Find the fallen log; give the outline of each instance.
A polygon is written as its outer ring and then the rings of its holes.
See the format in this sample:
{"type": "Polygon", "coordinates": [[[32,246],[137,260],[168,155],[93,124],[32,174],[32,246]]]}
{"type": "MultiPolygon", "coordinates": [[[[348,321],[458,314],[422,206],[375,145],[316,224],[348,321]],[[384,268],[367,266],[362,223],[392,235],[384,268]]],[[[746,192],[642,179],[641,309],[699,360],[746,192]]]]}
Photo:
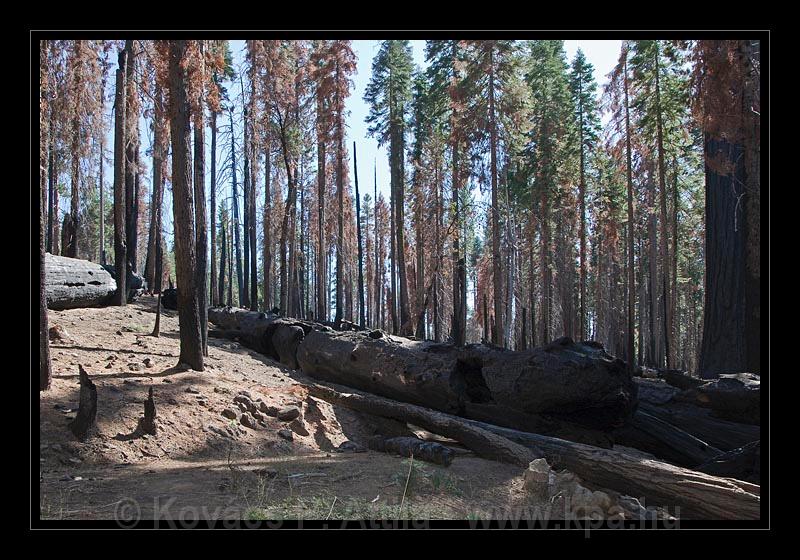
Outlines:
{"type": "Polygon", "coordinates": [[[754,374],[746,373],[722,374],[716,379],[708,381],[694,388],[684,391],[676,396],[676,400],[687,402],[711,409],[716,417],[732,421],[760,425],[760,377],[754,374]]]}
{"type": "Polygon", "coordinates": [[[697,467],[699,471],[717,476],[744,480],[756,484],[760,484],[760,441],[756,441],[734,450],[724,453],[697,467]]]}
{"type": "Polygon", "coordinates": [[[57,310],[88,307],[98,307],[108,304],[111,297],[117,288],[114,278],[99,264],[85,260],[59,256],[46,253],[45,258],[45,289],[48,309],[57,310]]]}
{"type": "Polygon", "coordinates": [[[686,432],[711,446],[724,451],[735,449],[760,438],[760,429],[757,425],[735,422],[718,417],[718,412],[711,408],[700,406],[695,395],[691,391],[681,390],[661,380],[635,379],[638,386],[639,410],[686,432]]]}
{"type": "Polygon", "coordinates": [[[425,341],[416,341],[385,335],[375,339],[364,333],[315,330],[308,332],[298,350],[297,359],[303,373],[322,380],[342,384],[388,397],[468,417],[492,418],[497,423],[507,423],[517,428],[527,418],[533,423],[548,419],[556,425],[561,421],[584,427],[597,430],[607,430],[623,424],[632,415],[636,402],[636,387],[621,361],[606,354],[600,344],[578,344],[567,338],[562,338],[547,346],[518,352],[480,345],[469,345],[463,348],[425,341]]]}
{"type": "Polygon", "coordinates": [[[658,378],[662,379],[671,385],[682,390],[691,389],[703,384],[706,380],[690,376],[688,373],[678,370],[658,369],[657,374],[658,378]]]}
{"type": "Polygon", "coordinates": [[[710,445],[706,442],[683,430],[640,409],[634,415],[630,424],[619,429],[614,432],[614,438],[616,443],[641,450],[651,454],[660,459],[685,467],[695,467],[721,454],[721,450],[710,445]]]}
{"type": "Polygon", "coordinates": [[[76,417],[67,426],[78,439],[82,441],[86,440],[96,432],[97,394],[97,390],[95,385],[91,380],[83,367],[79,364],[79,380],[80,384],[79,401],[79,407],[76,417]]]}
{"type": "Polygon", "coordinates": [[[272,312],[268,313],[255,312],[237,308],[226,307],[222,308],[208,308],[208,320],[216,326],[226,331],[226,337],[235,336],[246,346],[275,360],[293,369],[297,369],[297,354],[298,348],[306,333],[311,331],[314,324],[308,321],[284,318],[272,312]]]}
{"type": "Polygon", "coordinates": [[[684,519],[760,519],[760,486],[748,482],[715,476],[663,462],[644,459],[618,451],[604,449],[547,436],[519,431],[466,419],[466,422],[516,442],[542,454],[553,468],[572,471],[587,482],[601,488],[609,488],[628,495],[643,496],[659,505],[669,508],[671,514],[684,519]]]}
{"type": "Polygon", "coordinates": [[[367,448],[386,453],[395,453],[405,457],[412,456],[418,459],[447,467],[451,464],[454,456],[453,450],[448,447],[438,443],[425,441],[421,439],[413,437],[403,437],[385,438],[380,436],[376,436],[368,439],[367,448]]]}
{"type": "Polygon", "coordinates": [[[331,387],[318,384],[306,385],[309,395],[336,405],[347,407],[357,411],[411,423],[438,434],[458,441],[478,455],[490,459],[526,467],[531,461],[540,456],[530,449],[461,419],[441,412],[411,404],[394,401],[382,397],[354,391],[343,387],[331,387]]]}
{"type": "Polygon", "coordinates": [[[395,399],[474,419],[483,420],[523,430],[550,434],[603,447],[612,447],[613,439],[607,432],[627,421],[636,404],[636,388],[622,362],[606,354],[600,345],[589,343],[577,344],[565,337],[545,347],[521,352],[513,352],[481,345],[463,347],[395,337],[381,331],[359,332],[338,332],[315,323],[232,308],[211,308],[208,320],[228,333],[238,333],[242,344],[320,380],[337,383],[395,399]]]}
{"type": "Polygon", "coordinates": [[[760,427],[756,425],[733,422],[715,417],[710,409],[700,407],[686,403],[676,402],[669,402],[662,405],[655,405],[641,400],[638,409],[673,425],[689,433],[712,446],[723,451],[730,451],[760,439],[760,427]]]}

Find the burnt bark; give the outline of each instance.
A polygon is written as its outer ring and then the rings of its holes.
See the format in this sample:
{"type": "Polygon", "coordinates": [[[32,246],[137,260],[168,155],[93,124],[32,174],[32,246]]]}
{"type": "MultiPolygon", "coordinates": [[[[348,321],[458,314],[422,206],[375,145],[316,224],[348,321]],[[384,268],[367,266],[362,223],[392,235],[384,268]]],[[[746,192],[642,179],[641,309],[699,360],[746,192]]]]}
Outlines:
{"type": "MultiPolygon", "coordinates": [[[[127,134],[126,119],[126,79],[127,49],[119,51],[116,78],[115,105],[114,164],[114,228],[115,250],[115,270],[122,270],[126,267],[127,257],[125,204],[125,173],[126,163],[125,150],[127,134]]],[[[120,280],[117,284],[117,290],[114,296],[114,304],[121,306],[127,305],[127,297],[125,275],[120,275],[120,280]]]]}
{"type": "Polygon", "coordinates": [[[89,377],[83,366],[79,365],[80,392],[79,395],[79,408],[76,417],[68,425],[69,429],[79,440],[84,441],[96,433],[97,393],[96,387],[89,377]]]}
{"type": "Polygon", "coordinates": [[[625,494],[646,497],[648,501],[668,507],[672,515],[685,519],[760,519],[760,487],[751,483],[715,476],[657,461],[647,460],[618,451],[604,449],[538,434],[522,432],[478,422],[469,422],[475,425],[531,448],[544,455],[552,468],[569,470],[594,485],[615,490],[625,494]]]}
{"type": "Polygon", "coordinates": [[[198,371],[203,371],[203,335],[197,293],[197,266],[194,205],[192,187],[192,173],[190,123],[190,108],[187,93],[187,70],[182,65],[188,48],[186,40],[170,41],[169,71],[170,89],[170,120],[172,151],[173,211],[174,212],[176,277],[178,288],[178,308],[180,331],[180,363],[184,363],[198,371]]]}

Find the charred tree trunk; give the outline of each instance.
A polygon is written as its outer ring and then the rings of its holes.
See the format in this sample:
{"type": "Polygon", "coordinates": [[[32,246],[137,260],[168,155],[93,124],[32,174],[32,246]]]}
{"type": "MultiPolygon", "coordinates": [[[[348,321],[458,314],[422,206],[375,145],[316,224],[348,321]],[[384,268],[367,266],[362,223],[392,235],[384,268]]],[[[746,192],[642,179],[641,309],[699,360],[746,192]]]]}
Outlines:
{"type": "Polygon", "coordinates": [[[263,274],[264,310],[270,310],[273,306],[272,287],[274,283],[274,278],[272,274],[272,211],[271,188],[271,137],[267,131],[265,151],[265,187],[263,238],[263,255],[264,263],[263,274]]]}
{"type": "MultiPolygon", "coordinates": [[[[205,188],[205,154],[204,131],[205,124],[203,95],[202,88],[197,104],[197,111],[194,117],[194,175],[193,179],[194,193],[196,261],[195,277],[197,306],[199,310],[199,318],[201,330],[202,351],[204,356],[208,356],[207,338],[208,324],[207,314],[208,306],[208,291],[207,268],[208,239],[205,188]]],[[[199,43],[200,59],[200,77],[204,80],[205,66],[204,57],[204,45],[202,39],[199,43]]]]}
{"type": "MultiPolygon", "coordinates": [[[[118,67],[116,75],[115,110],[114,161],[114,227],[115,249],[115,270],[125,270],[127,261],[125,198],[125,190],[126,162],[125,149],[127,140],[126,113],[127,82],[126,84],[127,49],[119,51],[118,62],[118,67]]],[[[120,279],[116,286],[117,290],[114,296],[114,304],[124,307],[127,303],[126,275],[119,275],[120,279]]]]}
{"type": "MultiPolygon", "coordinates": [[[[236,150],[234,137],[232,135],[231,140],[232,174],[232,189],[233,221],[231,225],[232,233],[231,238],[235,246],[235,253],[230,254],[235,262],[236,275],[238,292],[239,304],[243,305],[242,294],[244,290],[242,267],[239,225],[239,213],[237,183],[236,150]]],[[[233,118],[232,109],[229,112],[231,130],[233,130],[233,118]]]]}
{"type": "Polygon", "coordinates": [[[227,247],[228,243],[226,237],[225,228],[225,224],[221,223],[221,255],[219,275],[219,281],[218,290],[219,288],[218,300],[221,302],[225,301],[225,276],[227,268],[227,247]]]}
{"type": "Polygon", "coordinates": [[[162,224],[162,213],[164,182],[163,177],[164,155],[163,151],[164,119],[163,101],[161,87],[158,81],[155,86],[153,136],[153,157],[152,170],[153,174],[151,212],[151,216],[145,270],[145,276],[148,286],[152,289],[155,284],[155,278],[157,266],[156,259],[162,224]]]}
{"type": "Polygon", "coordinates": [[[68,426],[71,431],[79,440],[84,441],[96,433],[97,393],[96,387],[89,377],[83,366],[79,365],[80,392],[79,395],[79,408],[75,419],[70,422],[68,426]]]}
{"type": "MultiPolygon", "coordinates": [[[[216,230],[217,226],[216,221],[216,172],[217,128],[217,113],[212,109],[210,113],[211,117],[210,127],[211,133],[211,157],[210,180],[210,212],[209,212],[210,224],[210,302],[212,306],[220,305],[222,299],[221,295],[222,289],[219,287],[217,271],[217,234],[216,230]]],[[[219,268],[224,269],[224,264],[219,268]]]]}
{"type": "MultiPolygon", "coordinates": [[[[40,356],[39,387],[40,391],[50,389],[52,375],[48,334],[48,320],[45,284],[46,280],[45,261],[46,228],[48,213],[46,208],[49,177],[46,171],[50,157],[48,150],[50,146],[49,134],[43,130],[40,140],[40,167],[39,171],[40,181],[39,236],[39,344],[40,356]]],[[[43,114],[48,109],[47,102],[48,92],[46,87],[48,79],[46,66],[42,65],[40,69],[40,110],[43,114]]],[[[48,46],[48,41],[40,41],[40,47],[42,57],[48,46]]],[[[49,132],[52,133],[52,127],[49,132]]]]}
{"type": "Polygon", "coordinates": [[[195,216],[193,212],[192,171],[190,129],[191,112],[187,95],[187,71],[183,64],[187,49],[187,40],[170,41],[169,71],[170,89],[170,121],[172,148],[173,207],[175,227],[175,246],[176,278],[178,286],[178,308],[180,331],[180,363],[184,363],[198,371],[203,371],[203,334],[199,307],[195,226],[195,216]]]}

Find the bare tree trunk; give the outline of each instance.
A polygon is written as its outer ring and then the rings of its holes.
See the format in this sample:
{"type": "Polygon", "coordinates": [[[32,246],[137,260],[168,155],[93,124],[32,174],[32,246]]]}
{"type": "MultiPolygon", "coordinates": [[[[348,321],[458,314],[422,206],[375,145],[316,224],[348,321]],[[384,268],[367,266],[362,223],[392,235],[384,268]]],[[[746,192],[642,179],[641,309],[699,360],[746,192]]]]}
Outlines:
{"type": "Polygon", "coordinates": [[[488,86],[489,106],[491,188],[492,260],[492,271],[494,295],[494,305],[495,329],[492,334],[492,343],[498,346],[505,347],[504,326],[502,299],[503,292],[502,285],[502,274],[500,257],[501,251],[500,238],[499,203],[497,176],[497,128],[495,110],[494,73],[494,49],[492,46],[489,51],[489,82],[488,86]]]}
{"type": "MultiPolygon", "coordinates": [[[[194,196],[196,255],[196,262],[195,281],[197,285],[196,295],[202,338],[202,351],[204,356],[208,356],[207,338],[208,326],[207,312],[208,306],[208,290],[207,267],[208,238],[205,193],[205,155],[204,132],[205,123],[203,94],[201,88],[199,98],[197,102],[197,110],[194,116],[194,196]]],[[[204,58],[204,43],[201,39],[199,43],[200,59],[200,72],[201,80],[204,80],[205,67],[204,58]]]]}
{"type": "MultiPolygon", "coordinates": [[[[344,318],[343,285],[344,278],[343,261],[344,257],[343,253],[344,217],[344,150],[343,127],[344,125],[342,115],[339,113],[336,124],[337,144],[336,159],[337,157],[336,179],[337,197],[338,205],[336,253],[336,275],[335,296],[336,308],[334,321],[338,323],[344,318]]],[[[337,75],[338,73],[338,63],[337,65],[337,75]]]]}
{"type": "MultiPolygon", "coordinates": [[[[128,40],[124,46],[127,53],[126,78],[126,133],[125,156],[126,160],[125,169],[125,208],[127,257],[125,264],[126,277],[130,275],[136,268],[135,258],[136,254],[136,234],[134,224],[134,194],[136,174],[136,163],[138,119],[137,111],[134,110],[136,106],[136,85],[134,75],[136,63],[136,55],[134,51],[134,41],[128,40]]],[[[121,269],[117,269],[117,276],[122,276],[121,269]]]]}
{"type": "MultiPolygon", "coordinates": [[[[232,133],[231,139],[232,175],[232,192],[233,214],[233,222],[231,226],[233,233],[231,237],[235,245],[235,256],[233,255],[236,265],[236,271],[239,305],[243,305],[242,300],[242,294],[244,290],[242,267],[242,261],[239,226],[239,209],[238,202],[236,160],[236,149],[234,137],[232,133]]],[[[233,131],[233,118],[231,109],[229,113],[231,131],[233,131]]]]}
{"type": "Polygon", "coordinates": [[[625,60],[625,150],[627,162],[626,168],[628,184],[628,296],[628,328],[627,337],[628,373],[633,376],[634,364],[634,357],[633,341],[634,333],[633,312],[636,301],[636,275],[633,262],[633,233],[634,229],[633,214],[633,179],[631,165],[631,123],[628,108],[628,58],[626,53],[625,60]]]}
{"type": "Polygon", "coordinates": [[[104,127],[106,76],[104,71],[101,83],[100,98],[100,111],[101,127],[99,153],[99,201],[100,207],[99,211],[100,215],[99,242],[99,256],[101,264],[106,264],[105,225],[104,183],[104,162],[105,140],[105,125],[104,127]]]}
{"type": "MultiPolygon", "coordinates": [[[[250,145],[250,195],[248,200],[250,252],[250,294],[249,301],[251,311],[258,311],[258,288],[257,261],[256,208],[256,185],[258,172],[257,157],[254,134],[251,132],[250,145]]],[[[255,91],[251,94],[255,97],[255,91]]],[[[255,119],[254,113],[251,118],[255,119]]]]}
{"type": "MultiPolygon", "coordinates": [[[[127,57],[128,49],[119,51],[118,60],[118,67],[116,75],[115,97],[114,174],[114,226],[115,248],[115,271],[122,271],[126,269],[127,256],[126,235],[125,194],[126,160],[125,149],[127,133],[126,120],[127,57]]],[[[126,275],[117,273],[117,291],[114,297],[115,305],[123,306],[127,304],[126,275]]]]}
{"type": "Polygon", "coordinates": [[[378,328],[383,328],[382,313],[382,306],[383,264],[381,257],[381,241],[379,237],[378,203],[377,192],[377,166],[375,160],[374,167],[374,226],[375,248],[375,319],[374,327],[378,328]]]}
{"type": "Polygon", "coordinates": [[[662,268],[661,283],[664,341],[665,348],[666,368],[670,369],[674,361],[674,346],[671,296],[669,288],[670,274],[670,262],[668,246],[668,228],[666,182],[666,175],[663,138],[663,119],[660,96],[659,59],[658,41],[656,41],[655,64],[655,85],[658,156],[661,232],[660,248],[662,268]]]}
{"type": "Polygon", "coordinates": [[[216,124],[217,118],[217,113],[212,108],[210,125],[211,133],[211,158],[210,181],[210,213],[209,211],[210,222],[210,302],[212,306],[218,306],[222,300],[221,295],[222,290],[218,287],[217,257],[216,206],[216,172],[217,128],[216,124]]]}
{"type": "Polygon", "coordinates": [[[48,140],[49,144],[47,181],[48,181],[47,233],[46,252],[53,254],[58,253],[54,250],[54,246],[57,242],[57,236],[55,232],[58,222],[57,215],[58,207],[57,203],[55,154],[56,150],[54,125],[55,115],[55,111],[51,110],[49,121],[48,140]]]}
{"type": "Polygon", "coordinates": [[[163,146],[164,120],[163,101],[161,87],[157,80],[155,88],[154,99],[155,107],[153,129],[153,157],[152,170],[153,174],[151,212],[151,216],[145,270],[145,278],[151,290],[154,288],[157,271],[157,265],[156,261],[158,250],[157,244],[160,238],[159,232],[161,231],[163,194],[164,185],[162,172],[164,163],[163,146]]]}
{"type": "MultiPolygon", "coordinates": [[[[318,321],[328,321],[326,301],[327,297],[326,288],[326,278],[327,274],[326,267],[325,207],[326,183],[326,143],[324,137],[325,130],[320,130],[324,125],[318,123],[317,170],[318,207],[317,212],[318,219],[317,244],[318,248],[316,278],[317,276],[317,303],[316,316],[318,321]]],[[[318,101],[318,120],[322,110],[322,102],[321,97],[318,101]]]]}
{"type": "Polygon", "coordinates": [[[163,289],[162,290],[163,267],[163,255],[161,225],[159,220],[158,229],[154,232],[156,237],[155,242],[156,246],[155,267],[155,283],[152,289],[157,290],[158,294],[156,316],[154,327],[152,334],[153,337],[160,337],[161,302],[163,289]]]}
{"type": "Polygon", "coordinates": [[[227,242],[226,235],[225,224],[224,221],[221,225],[221,252],[218,291],[219,289],[218,298],[220,305],[225,299],[225,276],[227,268],[227,242]]]}
{"type": "Polygon", "coordinates": [[[362,235],[361,224],[360,201],[360,196],[358,184],[357,159],[356,152],[356,145],[354,141],[354,163],[353,165],[354,171],[356,205],[357,234],[358,256],[358,281],[359,303],[359,318],[361,327],[365,327],[367,323],[365,312],[365,300],[364,287],[363,264],[362,235]]]}
{"type": "MultiPolygon", "coordinates": [[[[39,171],[40,183],[39,241],[39,334],[40,366],[39,386],[40,391],[50,389],[52,373],[49,346],[47,303],[45,289],[45,248],[46,228],[48,212],[46,208],[48,197],[48,176],[47,171],[50,158],[48,151],[50,139],[47,128],[41,126],[40,149],[40,167],[39,171]]],[[[40,68],[40,111],[43,115],[47,109],[47,99],[49,95],[47,65],[42,61],[40,68]]],[[[48,40],[40,41],[40,55],[43,56],[48,47],[48,40]]]]}
{"type": "Polygon", "coordinates": [[[263,286],[264,294],[264,310],[267,311],[273,308],[272,287],[273,282],[272,271],[272,218],[271,185],[271,137],[267,131],[265,151],[265,181],[264,222],[263,245],[264,271],[264,282],[263,286]]]}
{"type": "Polygon", "coordinates": [[[204,282],[198,278],[196,249],[195,218],[193,211],[192,173],[190,129],[190,107],[187,95],[187,69],[183,66],[187,48],[187,40],[170,41],[169,73],[170,87],[170,119],[172,150],[173,205],[175,228],[175,248],[176,278],[178,286],[178,308],[180,332],[180,363],[188,364],[192,369],[203,372],[203,336],[198,294],[198,282],[202,285],[203,302],[205,298],[204,282]]]}

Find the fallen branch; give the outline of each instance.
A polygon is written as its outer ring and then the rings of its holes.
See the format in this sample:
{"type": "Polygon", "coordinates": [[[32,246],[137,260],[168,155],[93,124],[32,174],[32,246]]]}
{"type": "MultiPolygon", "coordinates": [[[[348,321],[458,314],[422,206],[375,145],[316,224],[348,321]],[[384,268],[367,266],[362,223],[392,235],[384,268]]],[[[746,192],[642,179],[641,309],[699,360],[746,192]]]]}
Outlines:
{"type": "Polygon", "coordinates": [[[706,519],[760,519],[760,486],[742,481],[714,476],[663,462],[643,459],[618,451],[604,449],[547,436],[523,432],[475,421],[468,421],[472,424],[542,453],[552,467],[571,471],[586,481],[599,487],[610,488],[629,495],[641,495],[669,508],[679,507],[680,511],[672,512],[676,517],[706,519]]]}
{"type": "Polygon", "coordinates": [[[440,435],[460,441],[465,446],[480,456],[490,459],[526,467],[534,459],[540,456],[530,449],[478,426],[473,425],[460,418],[412,404],[403,403],[372,395],[334,386],[326,386],[318,384],[306,386],[310,395],[333,404],[376,415],[395,419],[413,424],[440,435]]]}

